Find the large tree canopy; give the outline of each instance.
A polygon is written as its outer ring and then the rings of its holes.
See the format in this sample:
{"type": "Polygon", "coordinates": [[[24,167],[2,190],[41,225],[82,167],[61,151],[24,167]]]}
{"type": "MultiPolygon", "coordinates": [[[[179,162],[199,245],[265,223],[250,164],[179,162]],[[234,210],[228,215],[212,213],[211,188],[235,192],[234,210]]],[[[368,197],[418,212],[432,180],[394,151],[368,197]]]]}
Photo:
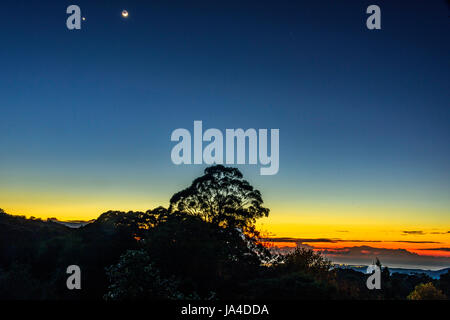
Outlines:
{"type": "Polygon", "coordinates": [[[204,175],[194,180],[191,186],[173,195],[170,201],[170,206],[169,210],[172,212],[179,211],[194,215],[199,216],[206,221],[228,227],[232,226],[237,227],[252,226],[258,218],[267,217],[269,213],[269,209],[262,206],[263,202],[260,192],[252,187],[249,182],[243,179],[243,175],[237,168],[225,167],[221,165],[205,168],[204,175]]]}

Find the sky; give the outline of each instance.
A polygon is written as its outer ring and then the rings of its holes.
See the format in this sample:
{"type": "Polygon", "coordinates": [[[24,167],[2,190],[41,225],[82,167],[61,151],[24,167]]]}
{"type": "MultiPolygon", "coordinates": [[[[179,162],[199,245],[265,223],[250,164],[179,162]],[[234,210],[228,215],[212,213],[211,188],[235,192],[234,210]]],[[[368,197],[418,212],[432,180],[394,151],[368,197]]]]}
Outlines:
{"type": "Polygon", "coordinates": [[[262,192],[265,205],[272,210],[269,217],[260,220],[258,226],[273,237],[286,238],[279,245],[305,245],[320,250],[356,251],[368,259],[382,249],[397,258],[392,264],[409,264],[432,267],[450,267],[450,110],[449,7],[446,1],[313,1],[173,1],[10,1],[1,3],[5,13],[0,22],[0,207],[9,213],[43,218],[54,217],[63,220],[94,219],[107,210],[146,210],[160,205],[167,206],[171,195],[188,186],[193,179],[201,175],[205,165],[174,165],[169,157],[175,142],[170,141],[171,132],[179,127],[193,131],[193,120],[202,120],[204,128],[280,129],[280,167],[277,175],[261,176],[256,165],[238,165],[246,179],[262,192]],[[79,4],[83,18],[81,30],[68,30],[66,8],[72,4],[79,4]],[[368,30],[366,8],[377,3],[381,9],[381,30],[368,30]],[[414,257],[401,258],[398,250],[406,250],[414,257]],[[128,18],[120,17],[123,9],[129,12],[128,18]]]}

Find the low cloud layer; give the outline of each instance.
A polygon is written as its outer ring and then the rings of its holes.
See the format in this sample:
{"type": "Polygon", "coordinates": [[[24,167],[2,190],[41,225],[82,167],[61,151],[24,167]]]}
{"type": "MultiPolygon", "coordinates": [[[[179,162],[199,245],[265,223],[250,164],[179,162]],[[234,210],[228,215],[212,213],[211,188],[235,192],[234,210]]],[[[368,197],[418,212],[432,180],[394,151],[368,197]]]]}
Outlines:
{"type": "Polygon", "coordinates": [[[373,260],[377,258],[385,265],[393,267],[412,267],[432,269],[450,267],[450,257],[426,256],[411,252],[405,249],[398,249],[376,248],[368,246],[357,246],[353,247],[345,247],[331,250],[329,249],[322,250],[320,251],[336,263],[355,264],[370,264],[373,260]]]}
{"type": "Polygon", "coordinates": [[[391,241],[371,240],[347,240],[332,238],[302,238],[280,237],[275,237],[271,238],[265,238],[262,240],[276,243],[281,242],[304,243],[321,243],[319,242],[326,243],[345,243],[354,242],[371,243],[392,242],[401,243],[405,243],[436,244],[441,242],[431,241],[422,241],[400,240],[391,241]]]}
{"type": "MultiPolygon", "coordinates": [[[[280,252],[287,252],[292,250],[292,247],[283,247],[282,243],[295,243],[297,247],[307,248],[322,252],[326,256],[335,263],[359,265],[366,265],[371,264],[377,257],[385,265],[392,267],[421,268],[426,269],[437,269],[450,267],[450,257],[446,257],[433,255],[425,255],[419,254],[403,249],[378,248],[366,245],[356,246],[345,246],[345,243],[382,243],[385,241],[375,240],[351,240],[320,238],[313,239],[303,238],[276,237],[264,239],[273,243],[279,247],[280,252]],[[332,248],[320,247],[319,243],[343,243],[343,247],[337,248],[332,248]]],[[[423,243],[435,244],[440,242],[428,241],[407,241],[399,240],[388,242],[405,243],[416,243],[425,244],[423,243]]],[[[422,251],[450,251],[450,248],[444,247],[434,248],[419,249],[422,251]]]]}
{"type": "Polygon", "coordinates": [[[422,231],[421,230],[417,231],[402,231],[403,235],[424,235],[426,234],[422,231]]]}

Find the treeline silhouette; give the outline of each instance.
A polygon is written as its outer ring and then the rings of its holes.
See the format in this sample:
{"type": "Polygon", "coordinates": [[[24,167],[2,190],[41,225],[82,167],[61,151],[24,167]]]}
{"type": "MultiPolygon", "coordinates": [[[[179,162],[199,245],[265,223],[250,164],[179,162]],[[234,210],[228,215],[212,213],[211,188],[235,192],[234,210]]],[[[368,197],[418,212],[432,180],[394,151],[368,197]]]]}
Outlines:
{"type": "Polygon", "coordinates": [[[261,194],[246,181],[238,169],[218,165],[205,169],[204,175],[194,180],[191,186],[175,194],[170,200],[169,208],[160,207],[144,212],[133,212],[109,211],[102,214],[95,221],[77,229],[67,227],[57,222],[9,215],[0,209],[0,299],[51,300],[66,299],[113,300],[166,299],[408,299],[443,299],[450,294],[450,273],[445,274],[437,281],[424,274],[420,275],[389,274],[387,267],[382,270],[382,290],[368,290],[366,286],[366,275],[350,269],[333,268],[333,264],[321,255],[309,249],[298,248],[290,254],[276,255],[263,243],[255,225],[256,219],[269,215],[269,210],[263,206],[261,194]],[[79,265],[82,273],[81,290],[68,290],[66,286],[66,268],[70,265],[79,265]]]}

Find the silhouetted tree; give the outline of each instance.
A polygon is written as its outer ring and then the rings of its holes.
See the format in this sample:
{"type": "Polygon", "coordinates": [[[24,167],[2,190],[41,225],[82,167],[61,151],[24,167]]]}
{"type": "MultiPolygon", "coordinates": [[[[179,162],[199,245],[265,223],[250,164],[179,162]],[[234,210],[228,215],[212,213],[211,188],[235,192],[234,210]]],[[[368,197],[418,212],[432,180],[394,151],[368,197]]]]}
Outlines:
{"type": "Polygon", "coordinates": [[[0,271],[0,300],[36,300],[44,298],[42,291],[44,288],[44,284],[39,282],[31,273],[31,267],[25,264],[21,264],[14,262],[11,265],[8,271],[0,271]]]}
{"type": "Polygon", "coordinates": [[[197,294],[203,298],[209,297],[213,291],[220,297],[230,296],[237,282],[245,281],[256,275],[262,262],[256,251],[249,246],[247,240],[240,231],[234,228],[224,228],[212,223],[206,222],[199,217],[176,212],[170,215],[153,229],[142,242],[143,247],[147,250],[151,259],[164,277],[174,276],[180,280],[180,291],[187,295],[197,294]]]}
{"type": "Polygon", "coordinates": [[[283,300],[313,300],[328,299],[332,298],[336,289],[327,282],[318,280],[312,275],[299,272],[293,272],[293,273],[273,275],[271,278],[261,278],[251,279],[242,285],[242,295],[238,298],[249,299],[260,299],[283,300]]]}
{"type": "Polygon", "coordinates": [[[429,282],[429,283],[417,285],[413,291],[408,295],[407,299],[410,300],[445,300],[446,298],[442,291],[438,289],[434,286],[432,282],[429,282]]]}
{"type": "Polygon", "coordinates": [[[332,264],[330,260],[329,260],[319,253],[314,252],[312,249],[297,247],[293,252],[286,255],[282,257],[281,261],[278,266],[278,269],[283,272],[300,272],[313,275],[317,277],[324,278],[328,276],[330,271],[332,268],[332,264]]]}
{"type": "Polygon", "coordinates": [[[201,217],[205,221],[227,227],[241,227],[252,226],[258,218],[267,217],[270,210],[262,206],[263,202],[260,192],[252,187],[248,181],[244,180],[241,172],[236,168],[225,167],[221,165],[205,168],[204,175],[194,180],[191,186],[173,195],[170,201],[170,205],[169,209],[171,212],[178,211],[201,217]]]}
{"type": "Polygon", "coordinates": [[[150,258],[145,250],[129,250],[121,256],[118,263],[107,268],[106,271],[110,284],[107,292],[104,297],[107,300],[130,300],[153,299],[174,299],[181,295],[177,290],[178,281],[171,279],[166,279],[161,276],[159,270],[151,263],[150,258]]]}
{"type": "Polygon", "coordinates": [[[440,276],[439,283],[439,287],[444,293],[445,294],[450,297],[450,270],[446,272],[448,273],[442,274],[440,276]]]}
{"type": "Polygon", "coordinates": [[[135,237],[141,237],[142,233],[156,225],[161,215],[167,214],[167,208],[159,207],[153,210],[147,210],[146,212],[134,211],[125,212],[121,211],[109,211],[104,213],[96,219],[95,223],[103,225],[105,227],[112,227],[116,229],[126,230],[135,237]]]}

